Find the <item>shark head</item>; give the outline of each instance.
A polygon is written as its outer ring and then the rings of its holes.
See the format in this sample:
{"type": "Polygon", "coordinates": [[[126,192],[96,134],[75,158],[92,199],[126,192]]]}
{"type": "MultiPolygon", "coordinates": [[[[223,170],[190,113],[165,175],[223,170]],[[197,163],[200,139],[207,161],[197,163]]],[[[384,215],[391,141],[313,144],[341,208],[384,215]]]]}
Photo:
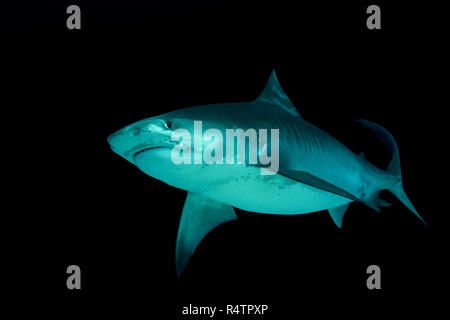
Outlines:
{"type": "MultiPolygon", "coordinates": [[[[176,111],[170,113],[142,120],[127,126],[114,133],[108,137],[108,143],[113,151],[136,166],[146,174],[175,187],[187,190],[189,190],[202,182],[198,174],[202,167],[182,163],[178,163],[173,159],[174,150],[184,144],[187,145],[190,152],[195,153],[194,146],[194,141],[188,141],[179,134],[180,131],[186,133],[188,137],[194,136],[194,118],[188,116],[182,111],[178,112],[176,111]]],[[[214,124],[210,121],[205,121],[206,126],[211,126],[214,124]]]]}
{"type": "Polygon", "coordinates": [[[155,117],[139,121],[125,127],[114,133],[108,137],[108,141],[113,151],[133,164],[137,165],[136,161],[139,155],[156,148],[173,148],[174,144],[171,141],[172,132],[172,120],[162,117],[155,117]]]}

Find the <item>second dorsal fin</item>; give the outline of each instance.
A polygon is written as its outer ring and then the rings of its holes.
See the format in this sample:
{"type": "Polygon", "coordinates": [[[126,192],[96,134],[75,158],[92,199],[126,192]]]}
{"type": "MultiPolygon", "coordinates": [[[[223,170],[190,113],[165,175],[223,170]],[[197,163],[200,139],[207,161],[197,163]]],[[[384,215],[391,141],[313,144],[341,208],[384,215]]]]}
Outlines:
{"type": "Polygon", "coordinates": [[[281,87],[278,81],[275,71],[273,70],[265,88],[261,95],[254,101],[257,102],[269,103],[275,105],[295,116],[301,117],[299,113],[284,91],[281,87]]]}

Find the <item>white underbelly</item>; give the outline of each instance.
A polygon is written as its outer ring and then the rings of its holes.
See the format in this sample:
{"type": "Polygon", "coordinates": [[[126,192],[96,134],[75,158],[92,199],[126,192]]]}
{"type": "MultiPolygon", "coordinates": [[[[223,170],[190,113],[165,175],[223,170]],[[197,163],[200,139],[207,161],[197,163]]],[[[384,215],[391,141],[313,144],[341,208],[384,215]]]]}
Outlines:
{"type": "Polygon", "coordinates": [[[138,167],[147,174],[172,186],[185,190],[199,193],[210,199],[248,211],[271,214],[304,214],[337,207],[350,202],[351,200],[304,184],[278,174],[274,175],[262,175],[260,168],[252,166],[215,164],[211,165],[197,165],[193,164],[175,165],[170,159],[170,149],[163,148],[151,150],[140,156],[137,162],[138,167]]]}
{"type": "Polygon", "coordinates": [[[351,202],[351,200],[304,184],[278,174],[274,175],[261,175],[260,168],[240,166],[223,166],[219,169],[205,168],[205,171],[210,171],[207,175],[212,177],[203,179],[204,183],[197,191],[209,198],[238,208],[243,210],[271,214],[300,214],[309,213],[332,208],[351,202]]]}

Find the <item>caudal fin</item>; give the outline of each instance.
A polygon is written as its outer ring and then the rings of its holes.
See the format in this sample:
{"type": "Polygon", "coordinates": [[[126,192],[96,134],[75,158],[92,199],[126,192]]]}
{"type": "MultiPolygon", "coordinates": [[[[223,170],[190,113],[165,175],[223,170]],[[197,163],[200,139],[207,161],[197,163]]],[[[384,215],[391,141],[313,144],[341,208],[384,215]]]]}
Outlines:
{"type": "Polygon", "coordinates": [[[387,184],[386,188],[391,192],[410,210],[426,225],[427,225],[423,218],[419,214],[406,194],[403,188],[401,169],[400,157],[398,147],[396,142],[392,135],[385,129],[381,126],[377,124],[370,121],[361,119],[357,121],[369,128],[372,132],[376,134],[383,143],[386,148],[391,152],[392,159],[386,171],[387,180],[391,181],[387,184]]]}
{"type": "Polygon", "coordinates": [[[428,225],[427,224],[422,217],[421,217],[404,191],[402,182],[400,182],[400,183],[390,188],[389,190],[409,209],[423,222],[426,227],[428,225]]]}

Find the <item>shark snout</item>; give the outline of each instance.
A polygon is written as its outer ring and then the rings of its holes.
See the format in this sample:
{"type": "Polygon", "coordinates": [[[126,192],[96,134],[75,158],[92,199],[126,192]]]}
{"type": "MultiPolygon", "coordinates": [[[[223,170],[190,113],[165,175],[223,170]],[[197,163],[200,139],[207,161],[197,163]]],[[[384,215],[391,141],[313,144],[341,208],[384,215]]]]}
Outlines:
{"type": "Polygon", "coordinates": [[[126,156],[137,144],[136,138],[133,137],[132,133],[124,128],[110,135],[107,140],[112,150],[119,155],[127,159],[128,160],[132,160],[126,156]]]}
{"type": "Polygon", "coordinates": [[[116,152],[117,139],[119,135],[118,132],[116,132],[112,134],[107,138],[108,143],[114,152],[116,152]]]}
{"type": "Polygon", "coordinates": [[[128,126],[110,135],[107,139],[110,146],[113,151],[127,160],[134,163],[134,156],[138,153],[144,150],[162,146],[167,147],[173,146],[171,139],[171,131],[164,127],[164,122],[157,120],[150,121],[141,121],[128,126]]]}

